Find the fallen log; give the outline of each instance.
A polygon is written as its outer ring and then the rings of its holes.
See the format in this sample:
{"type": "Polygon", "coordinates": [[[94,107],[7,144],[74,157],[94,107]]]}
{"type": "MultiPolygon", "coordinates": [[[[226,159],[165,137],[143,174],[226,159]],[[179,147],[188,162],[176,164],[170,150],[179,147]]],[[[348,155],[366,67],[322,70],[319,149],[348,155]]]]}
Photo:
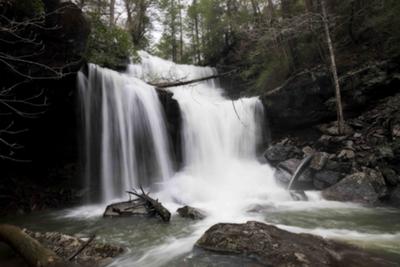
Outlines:
{"type": "Polygon", "coordinates": [[[156,198],[156,200],[150,197],[148,193],[145,193],[142,187],[140,187],[141,193],[140,193],[133,189],[132,191],[127,191],[128,194],[133,195],[141,199],[145,202],[144,204],[149,211],[159,216],[160,216],[163,221],[168,222],[170,221],[171,214],[156,198]]]}
{"type": "Polygon", "coordinates": [[[303,159],[299,166],[297,168],[292,177],[290,181],[287,189],[289,192],[292,198],[297,201],[307,201],[308,199],[304,191],[296,190],[291,190],[292,185],[296,182],[303,172],[306,171],[310,164],[314,156],[313,154],[312,154],[303,159]]]}
{"type": "Polygon", "coordinates": [[[211,75],[206,77],[196,79],[185,81],[178,81],[159,83],[155,83],[149,82],[147,83],[157,88],[158,89],[163,89],[171,87],[182,86],[191,84],[203,81],[214,79],[226,76],[236,72],[236,70],[234,70],[220,74],[211,75]]]}
{"type": "Polygon", "coordinates": [[[43,246],[35,239],[31,237],[18,227],[12,225],[2,224],[0,227],[0,241],[5,243],[11,247],[14,251],[18,253],[29,266],[34,267],[60,267],[71,266],[72,264],[67,263],[60,257],[54,252],[48,249],[43,246]]]}

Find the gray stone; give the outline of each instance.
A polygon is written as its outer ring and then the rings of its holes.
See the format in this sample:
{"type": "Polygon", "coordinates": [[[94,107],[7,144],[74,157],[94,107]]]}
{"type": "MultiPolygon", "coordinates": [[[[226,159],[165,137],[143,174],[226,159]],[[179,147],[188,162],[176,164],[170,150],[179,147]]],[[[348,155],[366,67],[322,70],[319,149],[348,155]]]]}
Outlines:
{"type": "Polygon", "coordinates": [[[365,266],[395,266],[395,263],[387,261],[370,254],[359,248],[346,244],[335,241],[327,240],[320,237],[308,234],[295,234],[260,222],[250,221],[244,224],[220,223],[215,225],[208,229],[196,243],[196,247],[200,248],[211,253],[226,254],[231,254],[252,259],[256,262],[266,266],[280,266],[284,267],[295,266],[307,266],[311,267],[330,266],[347,266],[351,267],[360,266],[360,261],[365,266]]]}
{"type": "Polygon", "coordinates": [[[346,177],[338,183],[326,189],[322,193],[323,197],[329,200],[352,202],[355,202],[365,204],[378,204],[381,198],[387,194],[387,188],[383,176],[378,172],[372,169],[364,168],[363,172],[355,173],[346,177]]]}
{"type": "Polygon", "coordinates": [[[341,159],[350,159],[348,160],[355,158],[355,152],[352,150],[348,149],[344,149],[339,153],[338,158],[341,159]]]}
{"type": "Polygon", "coordinates": [[[271,164],[283,161],[289,158],[292,151],[293,151],[293,147],[289,145],[285,145],[277,144],[273,146],[271,146],[264,152],[264,156],[271,164]]]}
{"type": "Polygon", "coordinates": [[[323,169],[328,161],[330,156],[328,153],[324,152],[316,152],[318,153],[314,153],[314,156],[311,162],[310,167],[311,168],[318,171],[323,169]]]}
{"type": "Polygon", "coordinates": [[[323,171],[316,172],[314,175],[313,180],[313,184],[316,189],[321,190],[325,189],[337,183],[343,176],[341,173],[333,171],[327,170],[321,170],[323,171]]]}
{"type": "Polygon", "coordinates": [[[382,173],[388,185],[393,186],[395,186],[400,183],[400,176],[396,174],[396,173],[393,169],[389,168],[383,168],[382,171],[382,173]]]}
{"type": "Polygon", "coordinates": [[[193,220],[201,220],[205,218],[206,217],[205,212],[199,209],[188,206],[186,206],[179,208],[177,211],[180,216],[185,218],[189,218],[193,220]]]}
{"type": "Polygon", "coordinates": [[[380,158],[385,159],[390,159],[394,158],[394,154],[393,150],[390,146],[386,145],[382,145],[384,146],[380,146],[377,148],[378,152],[380,158]]]}
{"type": "Polygon", "coordinates": [[[390,197],[390,204],[391,204],[399,208],[400,208],[400,185],[399,185],[391,192],[390,197]]]}

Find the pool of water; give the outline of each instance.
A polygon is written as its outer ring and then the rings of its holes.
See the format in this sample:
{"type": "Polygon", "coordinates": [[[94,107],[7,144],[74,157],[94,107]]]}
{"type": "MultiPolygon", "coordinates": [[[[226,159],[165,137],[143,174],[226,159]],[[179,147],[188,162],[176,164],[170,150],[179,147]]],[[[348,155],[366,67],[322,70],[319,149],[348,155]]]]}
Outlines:
{"type": "MultiPolygon", "coordinates": [[[[89,235],[96,234],[98,240],[121,245],[127,249],[125,253],[116,259],[110,266],[243,266],[255,266],[249,260],[227,255],[211,255],[194,248],[194,244],[205,230],[218,221],[214,218],[209,218],[202,221],[194,221],[182,218],[174,214],[170,223],[164,223],[157,218],[132,217],[128,218],[103,218],[102,213],[104,206],[84,206],[72,209],[50,212],[36,213],[28,215],[1,218],[0,223],[11,223],[37,231],[57,231],[69,234],[89,235]]],[[[323,205],[317,202],[304,202],[273,204],[250,208],[246,215],[233,222],[244,222],[248,220],[257,220],[276,225],[281,228],[298,233],[309,233],[347,242],[352,243],[379,254],[400,264],[400,210],[385,208],[368,208],[351,204],[323,201],[323,205]]],[[[170,206],[171,211],[176,207],[170,206]]]]}

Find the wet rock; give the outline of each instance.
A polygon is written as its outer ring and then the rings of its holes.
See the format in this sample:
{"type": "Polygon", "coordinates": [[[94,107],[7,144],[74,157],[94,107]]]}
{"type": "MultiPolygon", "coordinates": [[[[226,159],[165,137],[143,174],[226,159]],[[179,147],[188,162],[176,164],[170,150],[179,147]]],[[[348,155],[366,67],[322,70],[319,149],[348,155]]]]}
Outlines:
{"type": "Polygon", "coordinates": [[[344,149],[339,153],[338,158],[341,159],[346,159],[350,160],[355,158],[355,152],[352,150],[348,149],[344,149]]]}
{"type": "Polygon", "coordinates": [[[391,192],[390,197],[390,202],[388,202],[392,205],[397,206],[395,207],[400,207],[400,185],[399,185],[391,192]]]}
{"type": "Polygon", "coordinates": [[[400,176],[398,176],[394,170],[390,168],[386,167],[387,168],[383,168],[382,171],[381,171],[384,177],[387,184],[391,186],[395,186],[398,184],[400,184],[400,176]]]}
{"type": "Polygon", "coordinates": [[[290,190],[289,192],[291,197],[292,197],[293,200],[298,201],[308,201],[308,197],[307,196],[303,190],[290,190]]]}
{"type": "Polygon", "coordinates": [[[186,206],[179,208],[177,211],[180,216],[185,218],[189,218],[193,220],[201,220],[205,218],[206,217],[205,212],[199,209],[188,206],[186,206]]]}
{"type": "Polygon", "coordinates": [[[284,161],[289,158],[290,158],[293,153],[295,149],[293,146],[289,145],[275,144],[277,145],[270,146],[263,154],[266,159],[272,164],[284,161]]]}
{"type": "MultiPolygon", "coordinates": [[[[277,171],[275,176],[281,184],[288,185],[290,181],[291,178],[302,161],[298,159],[288,159],[278,164],[277,169],[277,171]]],[[[296,190],[304,190],[311,189],[312,187],[312,173],[308,170],[306,170],[293,185],[292,188],[296,190]]]]}
{"type": "Polygon", "coordinates": [[[392,148],[388,145],[382,145],[377,148],[378,154],[381,159],[390,159],[394,158],[394,153],[392,148]]]}
{"type": "MultiPolygon", "coordinates": [[[[335,121],[328,124],[323,124],[318,126],[318,129],[324,134],[333,136],[338,135],[339,135],[337,122],[335,121]]],[[[354,134],[354,130],[349,125],[345,124],[343,135],[352,135],[354,134]]]]}
{"type": "Polygon", "coordinates": [[[314,175],[313,180],[313,184],[316,189],[321,190],[325,189],[337,183],[343,176],[341,173],[333,171],[327,170],[321,170],[323,171],[316,172],[314,175]]]}
{"type": "Polygon", "coordinates": [[[380,199],[384,197],[387,193],[387,188],[383,176],[378,172],[372,169],[364,168],[363,172],[355,173],[346,177],[338,183],[326,189],[322,193],[323,197],[329,200],[344,201],[355,202],[365,204],[375,204],[379,203],[380,199]]]}
{"type": "Polygon", "coordinates": [[[103,215],[103,217],[110,217],[129,216],[146,216],[150,214],[147,209],[145,205],[145,202],[140,199],[136,199],[134,200],[116,203],[111,204],[107,206],[103,215]]]}
{"type": "Polygon", "coordinates": [[[83,266],[106,266],[109,260],[118,256],[125,251],[122,247],[97,241],[96,239],[88,243],[89,238],[78,237],[56,232],[48,232],[42,233],[38,232],[34,232],[24,229],[24,232],[40,242],[45,247],[53,251],[62,258],[68,260],[73,255],[82,247],[87,243],[83,251],[78,254],[74,259],[74,262],[78,263],[83,266]]]}
{"type": "Polygon", "coordinates": [[[398,125],[394,125],[392,129],[392,137],[399,138],[400,136],[400,124],[396,124],[398,125]]]}
{"type": "Polygon", "coordinates": [[[323,169],[328,161],[330,157],[331,156],[327,153],[323,152],[316,152],[318,153],[314,153],[314,155],[310,165],[310,169],[311,168],[318,171],[323,169]]]}
{"type": "Polygon", "coordinates": [[[375,257],[356,247],[334,241],[327,240],[317,236],[306,234],[297,234],[288,232],[271,225],[253,221],[250,221],[244,224],[220,223],[209,228],[197,242],[196,247],[212,252],[222,254],[230,254],[239,255],[251,259],[266,266],[342,266],[359,266],[362,261],[364,266],[395,266],[394,263],[375,257]]]}
{"type": "Polygon", "coordinates": [[[341,162],[333,160],[328,160],[325,166],[324,170],[335,171],[333,172],[344,173],[349,173],[351,172],[352,164],[349,162],[341,162]]]}

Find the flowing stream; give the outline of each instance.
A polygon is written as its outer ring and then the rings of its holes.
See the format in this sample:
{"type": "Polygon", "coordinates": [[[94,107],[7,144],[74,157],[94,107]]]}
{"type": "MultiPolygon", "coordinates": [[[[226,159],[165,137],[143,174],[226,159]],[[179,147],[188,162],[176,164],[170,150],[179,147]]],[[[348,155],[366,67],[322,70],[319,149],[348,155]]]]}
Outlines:
{"type": "Polygon", "coordinates": [[[193,247],[196,241],[207,228],[218,222],[245,222],[249,220],[257,220],[274,224],[289,231],[312,233],[353,243],[378,252],[400,262],[400,211],[384,208],[368,208],[353,204],[324,201],[317,192],[306,192],[310,201],[299,202],[293,201],[288,193],[275,182],[273,169],[257,158],[257,148],[263,141],[263,108],[258,98],[244,98],[232,101],[224,97],[224,92],[214,80],[169,89],[179,104],[182,116],[182,166],[178,171],[174,166],[171,143],[168,137],[164,114],[155,89],[143,81],[168,80],[188,80],[216,74],[214,69],[177,64],[140,52],[141,63],[130,67],[128,71],[122,74],[93,65],[89,66],[88,75],[80,74],[80,88],[84,129],[85,180],[93,193],[87,205],[67,210],[14,219],[18,223],[36,230],[54,230],[63,232],[88,234],[94,232],[105,241],[118,243],[128,248],[128,252],[114,261],[110,266],[246,266],[247,261],[226,255],[216,256],[204,255],[193,247]],[[174,214],[170,223],[165,225],[155,218],[131,218],[109,219],[101,217],[106,204],[127,198],[126,190],[140,185],[147,187],[174,214]],[[185,204],[204,210],[208,215],[205,220],[196,222],[181,218],[175,214],[175,210],[185,204]]]}

